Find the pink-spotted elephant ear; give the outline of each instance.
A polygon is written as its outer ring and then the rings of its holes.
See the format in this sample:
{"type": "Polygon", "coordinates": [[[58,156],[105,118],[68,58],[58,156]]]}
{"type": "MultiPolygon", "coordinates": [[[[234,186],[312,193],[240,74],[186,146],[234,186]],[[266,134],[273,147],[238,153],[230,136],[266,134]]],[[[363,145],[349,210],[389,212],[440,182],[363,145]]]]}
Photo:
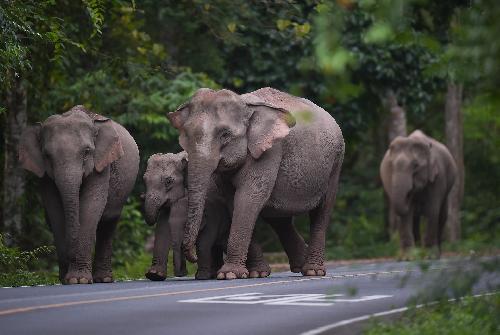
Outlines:
{"type": "Polygon", "coordinates": [[[124,154],[124,153],[121,141],[117,132],[113,125],[112,121],[103,117],[101,118],[94,118],[94,124],[98,127],[98,132],[95,140],[94,163],[96,171],[101,172],[109,165],[113,162],[121,158],[124,154]]]}
{"type": "Polygon", "coordinates": [[[40,134],[41,124],[35,124],[35,125],[27,127],[22,133],[20,141],[18,148],[18,157],[21,167],[27,170],[32,172],[41,179],[45,173],[44,162],[39,139],[40,134]]]}
{"type": "Polygon", "coordinates": [[[263,100],[254,94],[249,93],[241,96],[246,105],[252,110],[252,114],[250,118],[247,133],[248,148],[253,158],[258,159],[264,152],[272,147],[275,143],[289,134],[290,128],[295,125],[295,119],[289,111],[283,108],[278,107],[263,100]]]}

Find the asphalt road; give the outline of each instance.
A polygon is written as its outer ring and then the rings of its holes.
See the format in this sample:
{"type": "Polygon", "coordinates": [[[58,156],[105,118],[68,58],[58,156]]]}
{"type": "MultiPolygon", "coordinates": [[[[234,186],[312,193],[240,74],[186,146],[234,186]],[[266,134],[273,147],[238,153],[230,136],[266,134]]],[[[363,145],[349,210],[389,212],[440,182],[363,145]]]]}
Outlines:
{"type": "Polygon", "coordinates": [[[224,281],[197,281],[190,278],[176,278],[161,282],[139,281],[86,285],[0,288],[0,334],[10,335],[19,334],[121,334],[239,334],[330,334],[340,330],[337,326],[344,324],[343,334],[355,320],[372,314],[389,311],[406,306],[411,298],[426,286],[440,278],[439,268],[454,266],[442,261],[432,263],[430,270],[424,273],[414,264],[402,262],[393,262],[337,267],[330,267],[326,277],[305,277],[287,272],[273,274],[270,278],[224,281]]]}

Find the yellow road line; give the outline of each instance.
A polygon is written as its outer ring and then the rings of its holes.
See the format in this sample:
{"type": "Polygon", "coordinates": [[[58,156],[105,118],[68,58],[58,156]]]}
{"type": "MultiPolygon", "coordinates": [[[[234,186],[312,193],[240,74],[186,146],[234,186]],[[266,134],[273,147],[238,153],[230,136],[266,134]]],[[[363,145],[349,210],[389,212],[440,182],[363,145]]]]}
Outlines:
{"type": "Polygon", "coordinates": [[[179,295],[183,294],[200,293],[214,291],[218,291],[231,289],[246,288],[288,283],[308,281],[312,280],[333,279],[330,277],[313,277],[309,278],[304,278],[292,280],[285,280],[251,284],[222,287],[202,289],[190,290],[171,292],[166,292],[154,294],[138,295],[122,297],[107,298],[78,301],[73,301],[62,303],[58,303],[43,305],[22,307],[2,310],[0,310],[0,316],[29,312],[39,310],[51,309],[56,308],[72,306],[100,303],[122,301],[144,299],[158,297],[179,295]]]}

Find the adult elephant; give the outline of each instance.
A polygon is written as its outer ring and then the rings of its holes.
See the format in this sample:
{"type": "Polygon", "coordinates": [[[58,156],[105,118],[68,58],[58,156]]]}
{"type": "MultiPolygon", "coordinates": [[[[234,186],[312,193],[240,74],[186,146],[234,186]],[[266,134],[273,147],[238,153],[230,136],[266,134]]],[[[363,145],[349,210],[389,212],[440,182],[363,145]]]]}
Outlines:
{"type": "Polygon", "coordinates": [[[112,249],[112,237],[126,200],[134,185],[138,171],[139,161],[139,153],[135,141],[125,128],[109,119],[88,111],[82,106],[76,106],[62,115],[52,115],[43,122],[29,127],[23,132],[19,149],[19,159],[22,167],[32,172],[41,179],[40,189],[47,220],[53,232],[59,264],[59,277],[62,282],[68,284],[85,284],[95,282],[113,282],[111,265],[112,249]],[[92,253],[95,242],[95,255],[94,270],[92,274],[92,253]]]}
{"type": "Polygon", "coordinates": [[[439,254],[443,228],[446,222],[449,204],[449,192],[457,184],[457,169],[456,164],[448,149],[442,144],[417,129],[407,137],[396,137],[391,143],[381,163],[380,173],[384,188],[389,198],[390,208],[398,221],[398,229],[402,254],[405,258],[408,250],[415,245],[415,239],[419,234],[419,223],[421,215],[427,217],[427,226],[423,242],[424,247],[437,247],[439,254]]]}
{"type": "MultiPolygon", "coordinates": [[[[344,152],[344,143],[341,130],[331,115],[310,101],[270,88],[264,88],[241,96],[228,90],[199,89],[189,101],[167,116],[173,126],[180,130],[179,142],[188,153],[190,160],[188,168],[188,221],[184,241],[184,249],[188,260],[195,261],[194,247],[202,219],[207,189],[212,173],[219,173],[224,186],[233,197],[234,202],[226,262],[218,272],[218,279],[245,278],[248,274],[245,263],[256,219],[259,213],[277,227],[281,224],[290,223],[292,216],[304,213],[310,214],[310,239],[301,269],[304,276],[325,275],[324,259],[325,237],[336,193],[344,152]]],[[[290,238],[281,238],[288,234],[282,231],[280,237],[288,254],[295,253],[298,259],[305,246],[304,241],[290,232],[290,238]]]]}

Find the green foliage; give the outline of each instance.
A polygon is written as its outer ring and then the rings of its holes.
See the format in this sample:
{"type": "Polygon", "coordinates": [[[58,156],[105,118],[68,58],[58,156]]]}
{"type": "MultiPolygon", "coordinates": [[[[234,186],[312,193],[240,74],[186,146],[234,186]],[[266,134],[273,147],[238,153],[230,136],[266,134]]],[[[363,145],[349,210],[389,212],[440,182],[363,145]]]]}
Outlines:
{"type": "Polygon", "coordinates": [[[145,246],[147,238],[152,232],[151,227],[146,224],[142,216],[140,209],[140,204],[135,198],[130,198],[124,207],[120,221],[117,228],[113,242],[113,265],[120,266],[131,262],[139,255],[145,252],[145,246]]]}
{"type": "Polygon", "coordinates": [[[468,297],[458,302],[443,302],[436,306],[431,306],[418,309],[412,309],[406,313],[402,319],[391,324],[377,323],[373,324],[364,334],[369,335],[377,335],[381,334],[388,335],[414,335],[426,334],[430,335],[435,334],[443,335],[450,334],[456,335],[497,334],[500,327],[500,321],[498,317],[500,314],[500,294],[493,294],[495,295],[478,298],[468,297]]]}
{"type": "Polygon", "coordinates": [[[29,251],[21,251],[17,248],[11,248],[4,245],[4,236],[0,233],[0,286],[12,286],[35,285],[45,283],[50,284],[55,283],[58,279],[49,273],[36,273],[30,270],[30,265],[38,261],[42,257],[54,252],[54,247],[42,246],[29,251]]]}

